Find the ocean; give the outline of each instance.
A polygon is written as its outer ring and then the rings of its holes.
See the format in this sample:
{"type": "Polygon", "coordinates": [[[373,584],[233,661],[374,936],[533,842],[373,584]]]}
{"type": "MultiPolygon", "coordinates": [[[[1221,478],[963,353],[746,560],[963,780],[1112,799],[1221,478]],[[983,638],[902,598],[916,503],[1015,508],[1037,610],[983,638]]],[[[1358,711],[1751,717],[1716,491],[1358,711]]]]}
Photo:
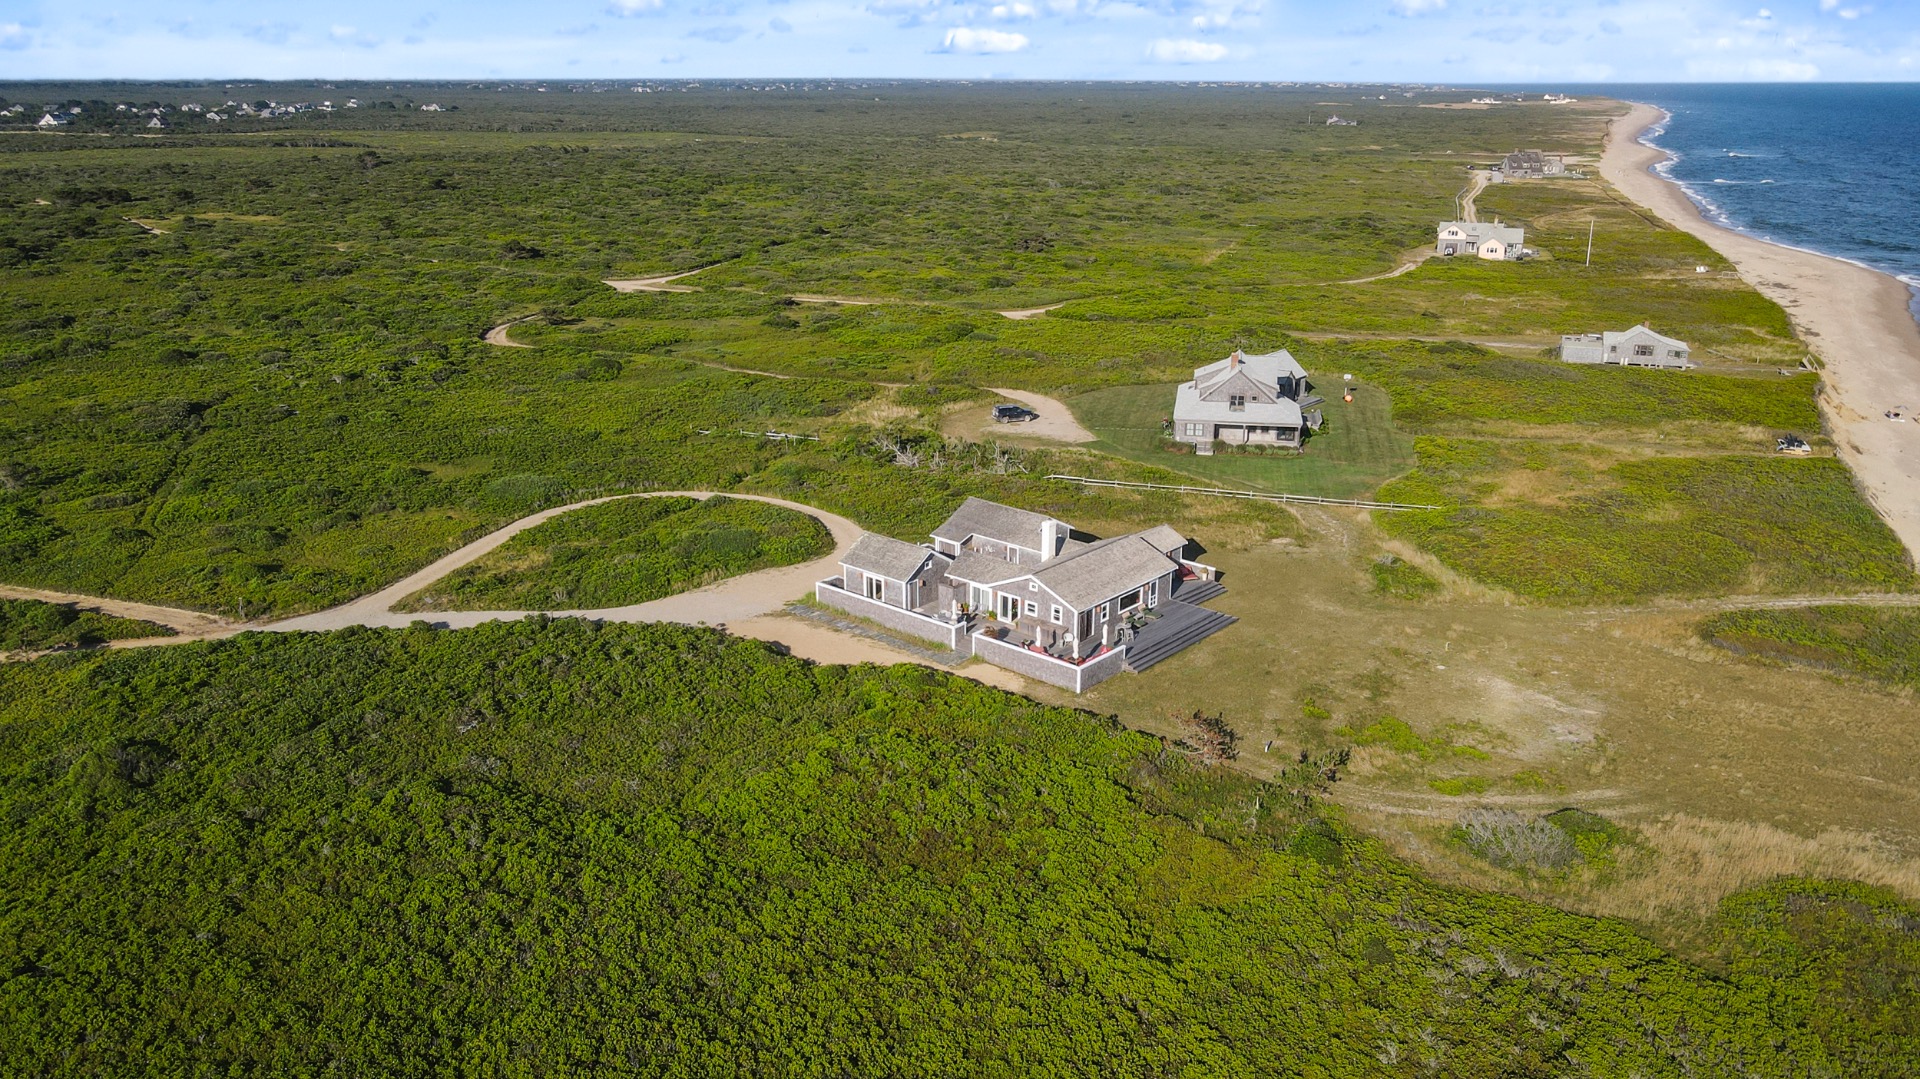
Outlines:
{"type": "Polygon", "coordinates": [[[1917,292],[1913,309],[1920,318],[1920,84],[1722,85],[1615,85],[1602,88],[1608,96],[1651,103],[1671,112],[1671,120],[1647,133],[1644,140],[1676,156],[1659,171],[1678,183],[1712,221],[1763,239],[1848,259],[1897,276],[1917,292]]]}

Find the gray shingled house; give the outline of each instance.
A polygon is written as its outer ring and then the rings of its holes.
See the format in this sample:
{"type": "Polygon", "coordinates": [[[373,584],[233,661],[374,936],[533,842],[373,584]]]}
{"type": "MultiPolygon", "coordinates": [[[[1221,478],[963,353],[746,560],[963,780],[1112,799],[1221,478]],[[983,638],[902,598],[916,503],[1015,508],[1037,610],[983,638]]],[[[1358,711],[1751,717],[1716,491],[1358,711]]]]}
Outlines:
{"type": "Polygon", "coordinates": [[[1605,332],[1600,334],[1566,335],[1561,338],[1560,357],[1564,362],[1582,364],[1608,364],[1685,370],[1697,366],[1690,360],[1690,349],[1687,343],[1659,334],[1643,324],[1621,332],[1605,332]]]}
{"type": "Polygon", "coordinates": [[[1514,260],[1526,253],[1524,245],[1524,229],[1498,223],[1454,221],[1440,223],[1437,230],[1436,253],[1449,257],[1461,254],[1470,254],[1486,260],[1514,260]]]}
{"type": "Polygon", "coordinates": [[[1172,435],[1178,441],[1193,444],[1201,455],[1213,453],[1216,441],[1232,445],[1267,445],[1299,449],[1309,431],[1319,429],[1322,414],[1313,407],[1323,400],[1312,393],[1305,370],[1285,349],[1266,354],[1249,355],[1237,350],[1225,359],[1196,369],[1193,380],[1176,388],[1172,435]]]}
{"type": "Polygon", "coordinates": [[[921,546],[867,533],[843,558],[841,576],[816,584],[816,599],[891,628],[935,641],[1037,679],[1079,692],[1123,670],[1142,670],[1232,623],[1235,619],[1196,605],[1223,592],[1211,567],[1184,558],[1188,540],[1166,524],[1107,540],[1076,539],[1072,527],[1056,518],[970,497],[934,532],[932,545],[921,546]]]}
{"type": "Polygon", "coordinates": [[[1504,158],[1500,170],[1504,177],[1511,179],[1536,179],[1564,174],[1565,170],[1563,159],[1557,155],[1549,155],[1537,150],[1517,150],[1504,158]]]}

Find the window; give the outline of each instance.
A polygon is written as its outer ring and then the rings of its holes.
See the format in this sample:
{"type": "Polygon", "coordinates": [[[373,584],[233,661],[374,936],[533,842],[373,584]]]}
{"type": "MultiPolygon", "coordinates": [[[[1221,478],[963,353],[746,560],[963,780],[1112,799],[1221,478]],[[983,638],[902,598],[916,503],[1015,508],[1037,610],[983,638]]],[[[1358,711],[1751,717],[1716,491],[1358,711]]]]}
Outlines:
{"type": "Polygon", "coordinates": [[[1063,624],[1063,611],[1060,605],[1052,605],[1050,609],[1051,621],[1055,624],[1063,624]]]}
{"type": "Polygon", "coordinates": [[[1141,604],[1141,589],[1136,589],[1118,598],[1119,609],[1123,612],[1136,608],[1141,604]]]}
{"type": "Polygon", "coordinates": [[[1653,357],[1655,348],[1651,345],[1634,345],[1633,354],[1637,357],[1653,357]]]}
{"type": "Polygon", "coordinates": [[[866,583],[866,592],[869,599],[884,601],[884,579],[868,575],[865,579],[866,583]]]}
{"type": "Polygon", "coordinates": [[[1229,411],[1244,411],[1246,407],[1246,395],[1238,394],[1229,395],[1229,411]]]}
{"type": "Polygon", "coordinates": [[[1158,582],[1157,580],[1147,585],[1147,606],[1150,608],[1157,606],[1158,590],[1158,582]]]}
{"type": "Polygon", "coordinates": [[[1204,436],[1204,423],[1190,422],[1185,425],[1186,435],[1190,437],[1198,438],[1204,436]]]}
{"type": "Polygon", "coordinates": [[[1028,600],[1025,605],[1027,617],[1038,617],[1038,604],[1032,600],[1028,600]]]}

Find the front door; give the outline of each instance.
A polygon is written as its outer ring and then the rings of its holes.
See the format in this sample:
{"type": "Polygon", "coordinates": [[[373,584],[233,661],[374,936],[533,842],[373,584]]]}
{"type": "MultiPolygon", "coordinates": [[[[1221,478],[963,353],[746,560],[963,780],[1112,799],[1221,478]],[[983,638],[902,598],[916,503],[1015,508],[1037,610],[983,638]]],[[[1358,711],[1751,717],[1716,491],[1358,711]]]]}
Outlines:
{"type": "Polygon", "coordinates": [[[998,614],[1001,619],[1011,622],[1018,619],[1021,608],[1021,602],[1020,597],[1002,592],[999,596],[999,607],[998,614]]]}

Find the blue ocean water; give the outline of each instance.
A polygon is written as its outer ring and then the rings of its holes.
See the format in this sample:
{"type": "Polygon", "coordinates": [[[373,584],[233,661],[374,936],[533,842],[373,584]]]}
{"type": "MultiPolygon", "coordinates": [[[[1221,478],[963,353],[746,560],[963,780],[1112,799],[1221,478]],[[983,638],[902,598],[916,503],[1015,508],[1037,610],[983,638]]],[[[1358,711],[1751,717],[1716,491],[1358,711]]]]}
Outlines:
{"type": "Polygon", "coordinates": [[[1849,259],[1900,277],[1920,295],[1920,84],[1608,85],[1607,96],[1655,104],[1671,113],[1671,120],[1648,133],[1644,140],[1677,156],[1660,170],[1683,187],[1710,220],[1764,239],[1849,259]]]}

